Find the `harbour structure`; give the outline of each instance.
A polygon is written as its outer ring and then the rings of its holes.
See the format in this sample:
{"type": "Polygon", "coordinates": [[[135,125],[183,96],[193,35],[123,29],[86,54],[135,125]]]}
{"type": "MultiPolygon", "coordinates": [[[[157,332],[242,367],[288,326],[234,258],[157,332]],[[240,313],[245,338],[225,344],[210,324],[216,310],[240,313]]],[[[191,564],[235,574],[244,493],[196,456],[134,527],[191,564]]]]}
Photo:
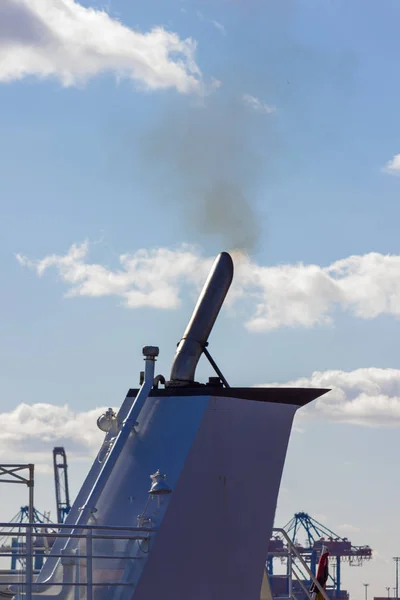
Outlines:
{"type": "MultiPolygon", "coordinates": [[[[26,566],[25,551],[25,524],[30,523],[29,506],[22,506],[17,514],[12,518],[10,522],[15,527],[8,527],[4,533],[0,532],[0,556],[11,558],[10,565],[11,571],[24,570],[26,566]]],[[[35,538],[33,543],[35,559],[33,565],[34,570],[39,570],[42,568],[46,552],[49,548],[49,542],[46,537],[46,530],[39,526],[44,525],[51,527],[51,523],[48,513],[42,513],[33,507],[33,524],[38,526],[33,528],[35,538]]]]}
{"type": "Polygon", "coordinates": [[[53,447],[53,460],[54,478],[56,502],[57,523],[63,523],[71,508],[69,489],[68,471],[67,456],[64,447],[53,447]]]}
{"type": "MultiPolygon", "coordinates": [[[[361,566],[366,561],[372,560],[372,549],[367,545],[359,546],[353,545],[348,538],[340,536],[305,512],[299,512],[282,528],[289,539],[283,539],[282,535],[274,535],[270,541],[268,553],[267,570],[273,595],[277,598],[287,595],[289,587],[289,567],[287,559],[289,545],[300,555],[309,568],[311,575],[316,575],[316,567],[323,548],[328,549],[330,566],[326,592],[329,598],[348,600],[349,596],[347,591],[342,589],[342,563],[346,562],[352,566],[361,566]],[[286,573],[275,573],[274,565],[277,561],[285,563],[286,573]]],[[[302,585],[297,581],[293,584],[294,594],[300,600],[307,598],[304,588],[308,589],[311,584],[311,577],[297,565],[298,571],[300,568],[302,585]]],[[[296,562],[296,556],[292,562],[296,562]]]]}

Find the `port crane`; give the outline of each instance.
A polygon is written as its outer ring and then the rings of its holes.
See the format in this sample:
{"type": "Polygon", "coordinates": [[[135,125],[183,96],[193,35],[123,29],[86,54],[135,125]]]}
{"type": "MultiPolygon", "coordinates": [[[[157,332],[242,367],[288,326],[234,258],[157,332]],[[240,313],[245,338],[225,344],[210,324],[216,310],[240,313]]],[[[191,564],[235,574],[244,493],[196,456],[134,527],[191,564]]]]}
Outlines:
{"type": "Polygon", "coordinates": [[[66,453],[64,447],[53,447],[53,458],[54,476],[56,500],[57,520],[58,523],[64,523],[65,519],[69,512],[71,507],[70,502],[68,475],[68,467],[66,453]]]}
{"type": "MultiPolygon", "coordinates": [[[[347,593],[341,589],[341,564],[345,561],[351,566],[359,566],[372,558],[372,550],[368,545],[360,546],[354,546],[348,538],[342,537],[304,512],[298,512],[283,528],[290,538],[293,545],[308,565],[313,575],[315,575],[318,561],[323,547],[328,549],[332,565],[327,590],[328,595],[338,598],[347,598],[347,593]],[[300,535],[304,536],[303,541],[299,543],[300,535]]],[[[267,566],[268,576],[274,576],[273,562],[275,558],[282,558],[287,550],[282,539],[276,537],[271,539],[269,547],[267,566]]]]}
{"type": "MultiPolygon", "coordinates": [[[[11,557],[11,570],[16,570],[19,566],[23,568],[25,561],[24,552],[25,544],[25,540],[22,534],[24,530],[22,524],[30,522],[30,510],[28,506],[22,506],[17,514],[11,519],[11,523],[15,523],[15,529],[7,530],[7,534],[0,529],[0,556],[5,554],[11,557]],[[10,530],[14,535],[10,536],[10,530]]],[[[57,518],[57,523],[63,523],[71,508],[70,503],[68,476],[68,469],[66,453],[64,447],[54,447],[53,452],[54,477],[56,498],[57,518]]],[[[53,542],[53,538],[47,538],[45,534],[46,530],[34,528],[35,537],[34,541],[35,551],[35,556],[34,569],[39,571],[42,566],[45,554],[47,553],[53,542]]],[[[42,513],[32,506],[33,523],[44,524],[49,524],[49,531],[55,531],[54,525],[50,519],[50,513],[42,513]]]]}
{"type": "MultiPolygon", "coordinates": [[[[23,523],[30,523],[29,514],[29,506],[23,506],[17,514],[10,521],[11,524],[16,523],[14,528],[7,527],[7,531],[0,529],[0,555],[11,556],[11,570],[16,570],[19,566],[24,569],[25,561],[25,540],[23,523]],[[13,533],[12,537],[9,533],[13,533]]],[[[33,507],[33,523],[44,524],[49,524],[49,529],[36,528],[32,529],[35,535],[34,540],[35,555],[34,570],[40,570],[43,564],[44,557],[52,543],[54,539],[46,537],[46,532],[51,532],[55,531],[49,517],[49,513],[42,513],[33,507]]]]}

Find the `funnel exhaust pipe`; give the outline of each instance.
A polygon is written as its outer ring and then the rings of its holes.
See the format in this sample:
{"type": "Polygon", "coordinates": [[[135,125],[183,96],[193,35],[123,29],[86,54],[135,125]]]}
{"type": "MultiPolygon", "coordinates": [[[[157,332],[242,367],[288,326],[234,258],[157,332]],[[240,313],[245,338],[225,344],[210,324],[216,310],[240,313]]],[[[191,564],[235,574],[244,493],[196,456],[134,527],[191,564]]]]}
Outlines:
{"type": "Polygon", "coordinates": [[[205,347],[213,326],[221,308],[232,281],[234,269],[231,256],[227,252],[222,252],[217,257],[206,281],[187,327],[179,344],[172,365],[169,386],[181,386],[194,384],[195,372],[198,362],[205,347]]]}

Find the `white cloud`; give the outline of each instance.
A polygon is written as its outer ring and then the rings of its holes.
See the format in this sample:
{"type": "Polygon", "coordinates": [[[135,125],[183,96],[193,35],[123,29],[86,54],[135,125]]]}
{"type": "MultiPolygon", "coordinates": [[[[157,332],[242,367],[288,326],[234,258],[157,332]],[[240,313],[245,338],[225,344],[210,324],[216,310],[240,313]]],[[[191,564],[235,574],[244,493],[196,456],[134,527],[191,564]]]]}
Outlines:
{"type": "Polygon", "coordinates": [[[400,154],[395,154],[392,159],[388,161],[382,170],[384,172],[391,175],[400,175],[400,154]]]}
{"type": "Polygon", "coordinates": [[[33,76],[41,78],[54,77],[60,80],[64,86],[78,85],[101,73],[113,73],[118,79],[125,78],[132,79],[140,86],[148,90],[174,88],[183,93],[201,90],[201,74],[195,60],[196,43],[191,39],[181,40],[177,34],[158,26],[145,34],[124,25],[101,10],[85,7],[74,0],[0,0],[0,82],[7,82],[33,76]]]}
{"type": "Polygon", "coordinates": [[[279,265],[274,267],[262,267],[249,262],[243,269],[242,279],[258,303],[256,311],[246,324],[250,329],[256,331],[273,329],[283,326],[303,326],[308,327],[318,324],[331,322],[333,312],[337,307],[350,312],[358,318],[371,319],[383,314],[400,315],[400,256],[384,255],[377,253],[371,253],[359,256],[351,256],[335,262],[326,267],[310,264],[279,265]]]}
{"type": "Polygon", "coordinates": [[[90,245],[86,242],[80,245],[73,245],[65,256],[50,255],[39,261],[31,261],[20,255],[16,255],[21,265],[34,268],[40,277],[49,267],[54,267],[58,270],[62,280],[71,286],[67,294],[69,296],[117,296],[122,297],[126,306],[132,308],[145,306],[164,309],[176,308],[180,303],[180,291],[187,278],[192,283],[203,279],[212,261],[203,259],[189,246],[183,246],[177,251],[161,248],[150,251],[140,250],[132,254],[123,254],[119,258],[122,269],[112,271],[98,264],[91,264],[86,261],[90,245]]]}
{"type": "Polygon", "coordinates": [[[400,369],[385,369],[373,368],[362,368],[349,372],[336,370],[321,372],[314,372],[311,376],[281,384],[267,384],[267,387],[273,386],[286,387],[315,387],[332,389],[327,393],[300,411],[299,417],[303,419],[314,418],[320,418],[372,427],[384,425],[389,426],[400,426],[400,369]]]}
{"type": "Polygon", "coordinates": [[[84,460],[92,458],[100,448],[105,435],[97,427],[96,422],[98,417],[104,412],[104,407],[88,411],[76,412],[71,410],[67,405],[61,406],[43,403],[29,404],[21,403],[15,409],[0,414],[0,421],[2,425],[0,431],[0,462],[9,462],[9,457],[13,456],[13,462],[33,462],[40,472],[51,470],[52,452],[54,446],[64,446],[67,451],[69,461],[84,460]]]}
{"type": "MultiPolygon", "coordinates": [[[[400,317],[400,256],[373,253],[345,258],[326,266],[297,264],[272,266],[260,266],[243,254],[235,253],[235,274],[234,283],[228,299],[228,304],[243,303],[246,328],[255,332],[272,330],[284,326],[296,326],[309,327],[332,322],[332,314],[338,307],[361,319],[372,319],[384,314],[400,317]]],[[[176,249],[161,248],[120,255],[120,268],[113,269],[88,261],[89,243],[79,245],[73,245],[65,255],[50,255],[40,260],[31,260],[21,255],[16,256],[21,265],[33,269],[40,277],[50,268],[55,268],[63,281],[69,285],[68,296],[116,296],[122,298],[126,306],[133,308],[144,306],[166,309],[179,307],[185,285],[200,287],[214,259],[203,257],[196,247],[183,245],[176,249]]]]}
{"type": "Polygon", "coordinates": [[[245,93],[242,97],[242,101],[249,106],[254,110],[262,114],[271,114],[275,112],[277,107],[264,103],[258,98],[254,96],[245,93]]]}

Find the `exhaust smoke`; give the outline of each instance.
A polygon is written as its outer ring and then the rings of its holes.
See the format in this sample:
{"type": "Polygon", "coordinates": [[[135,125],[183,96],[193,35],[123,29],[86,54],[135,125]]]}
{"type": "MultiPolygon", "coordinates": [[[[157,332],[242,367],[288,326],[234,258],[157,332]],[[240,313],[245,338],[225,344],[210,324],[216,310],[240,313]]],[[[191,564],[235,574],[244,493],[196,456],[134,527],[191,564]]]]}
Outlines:
{"type": "Polygon", "coordinates": [[[230,249],[254,251],[260,238],[260,216],[256,208],[256,200],[262,175],[269,160],[260,158],[261,143],[265,147],[266,128],[271,128],[267,117],[261,117],[235,97],[220,99],[219,91],[204,99],[203,105],[170,108],[158,123],[146,133],[141,146],[140,156],[146,173],[150,173],[152,185],[156,182],[156,196],[164,207],[169,206],[178,217],[184,233],[189,235],[191,241],[204,242],[204,236],[213,238],[218,245],[230,249]]]}

